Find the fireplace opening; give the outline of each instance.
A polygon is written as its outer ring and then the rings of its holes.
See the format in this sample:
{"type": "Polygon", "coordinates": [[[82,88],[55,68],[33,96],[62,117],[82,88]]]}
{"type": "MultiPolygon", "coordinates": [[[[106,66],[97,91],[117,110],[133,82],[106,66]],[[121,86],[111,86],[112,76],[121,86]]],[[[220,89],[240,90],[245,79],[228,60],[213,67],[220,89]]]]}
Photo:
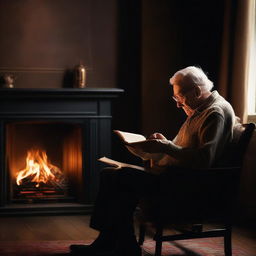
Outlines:
{"type": "Polygon", "coordinates": [[[29,203],[74,202],[83,203],[85,199],[84,178],[82,156],[82,131],[80,123],[45,121],[30,121],[26,122],[12,122],[6,125],[6,165],[9,182],[9,199],[10,203],[29,203]]]}

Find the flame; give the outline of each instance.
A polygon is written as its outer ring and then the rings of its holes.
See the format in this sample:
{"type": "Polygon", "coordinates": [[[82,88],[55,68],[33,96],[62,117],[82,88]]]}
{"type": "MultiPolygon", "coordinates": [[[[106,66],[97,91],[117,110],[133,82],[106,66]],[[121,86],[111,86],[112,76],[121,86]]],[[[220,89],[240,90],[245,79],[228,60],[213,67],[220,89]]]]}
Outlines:
{"type": "Polygon", "coordinates": [[[57,166],[52,165],[48,160],[46,152],[44,150],[32,149],[27,152],[26,163],[26,167],[22,170],[17,173],[16,180],[17,185],[21,185],[24,179],[29,177],[30,175],[31,177],[31,182],[33,182],[37,183],[35,187],[39,187],[40,183],[54,182],[54,183],[58,182],[58,178],[62,172],[60,170],[57,166]]]}

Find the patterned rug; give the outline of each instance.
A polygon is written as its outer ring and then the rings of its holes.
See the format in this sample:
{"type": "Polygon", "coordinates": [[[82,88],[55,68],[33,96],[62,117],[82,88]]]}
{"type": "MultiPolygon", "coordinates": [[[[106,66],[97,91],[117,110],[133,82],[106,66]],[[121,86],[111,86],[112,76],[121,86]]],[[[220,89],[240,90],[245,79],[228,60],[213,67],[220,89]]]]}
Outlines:
{"type": "MultiPolygon", "coordinates": [[[[180,241],[170,242],[163,242],[162,251],[162,256],[224,256],[224,246],[223,239],[219,238],[205,238],[203,239],[197,239],[180,241]]],[[[155,242],[151,240],[146,240],[143,245],[144,252],[144,256],[154,255],[155,247],[155,242]]],[[[238,247],[233,245],[232,252],[234,256],[251,256],[245,251],[238,247]]]]}
{"type": "MultiPolygon", "coordinates": [[[[23,241],[13,242],[15,241],[6,242],[0,241],[0,256],[69,256],[69,248],[70,244],[77,244],[90,243],[90,241],[23,241]]],[[[218,238],[208,238],[204,239],[198,239],[175,242],[171,243],[165,242],[163,244],[162,256],[224,256],[223,247],[223,240],[218,238]]],[[[154,249],[155,243],[151,240],[146,240],[143,246],[143,255],[146,256],[154,255],[154,249]]],[[[251,256],[240,248],[233,246],[233,256],[251,256]]]]}

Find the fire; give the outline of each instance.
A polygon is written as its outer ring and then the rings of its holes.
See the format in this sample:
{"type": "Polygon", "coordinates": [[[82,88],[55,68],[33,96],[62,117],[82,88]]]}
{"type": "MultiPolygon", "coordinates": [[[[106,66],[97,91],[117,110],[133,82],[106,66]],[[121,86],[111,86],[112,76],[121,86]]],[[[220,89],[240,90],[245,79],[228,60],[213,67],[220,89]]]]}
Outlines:
{"type": "Polygon", "coordinates": [[[60,179],[63,175],[60,169],[56,166],[52,165],[49,161],[46,153],[44,150],[32,149],[27,152],[26,163],[26,167],[22,170],[17,173],[16,180],[17,185],[21,185],[23,183],[24,179],[29,179],[30,182],[32,182],[36,183],[35,187],[39,187],[41,182],[42,183],[46,183],[57,184],[60,179]]]}

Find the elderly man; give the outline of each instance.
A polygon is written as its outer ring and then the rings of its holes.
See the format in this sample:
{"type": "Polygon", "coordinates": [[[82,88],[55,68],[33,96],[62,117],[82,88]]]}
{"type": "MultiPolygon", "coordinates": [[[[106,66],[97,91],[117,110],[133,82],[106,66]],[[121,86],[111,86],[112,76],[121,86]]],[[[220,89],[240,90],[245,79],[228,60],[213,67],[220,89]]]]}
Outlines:
{"type": "Polygon", "coordinates": [[[187,167],[208,167],[219,162],[225,148],[232,139],[234,126],[237,125],[237,120],[232,107],[228,102],[215,91],[211,92],[213,84],[207,77],[201,69],[191,66],[176,72],[170,81],[173,87],[173,94],[172,98],[176,101],[178,108],[182,108],[187,115],[187,119],[180,129],[176,137],[171,141],[166,139],[162,134],[156,133],[150,136],[151,139],[141,143],[135,143],[133,144],[139,154],[139,150],[154,153],[164,153],[165,155],[161,160],[155,161],[155,165],[161,166],[172,165],[187,167]]]}
{"type": "MultiPolygon", "coordinates": [[[[100,231],[99,235],[93,243],[89,245],[71,245],[71,251],[76,255],[107,256],[137,256],[141,255],[141,250],[136,241],[133,225],[133,214],[137,204],[140,200],[156,198],[156,196],[159,192],[159,181],[165,173],[171,173],[176,167],[207,167],[215,165],[220,161],[225,149],[233,139],[233,132],[236,122],[236,117],[230,104],[215,91],[211,92],[213,84],[200,68],[191,66],[176,72],[170,80],[170,83],[173,87],[173,98],[177,103],[177,107],[183,109],[188,117],[173,140],[169,140],[159,133],[152,134],[146,141],[134,143],[130,149],[134,153],[140,156],[140,152],[147,153],[152,162],[151,168],[146,172],[125,168],[117,171],[113,170],[103,170],[101,174],[100,187],[90,225],[91,227],[100,231]]],[[[170,184],[174,184],[172,177],[167,175],[163,179],[170,178],[170,184]]],[[[166,195],[175,198],[175,190],[170,190],[171,195],[166,195]]]]}

